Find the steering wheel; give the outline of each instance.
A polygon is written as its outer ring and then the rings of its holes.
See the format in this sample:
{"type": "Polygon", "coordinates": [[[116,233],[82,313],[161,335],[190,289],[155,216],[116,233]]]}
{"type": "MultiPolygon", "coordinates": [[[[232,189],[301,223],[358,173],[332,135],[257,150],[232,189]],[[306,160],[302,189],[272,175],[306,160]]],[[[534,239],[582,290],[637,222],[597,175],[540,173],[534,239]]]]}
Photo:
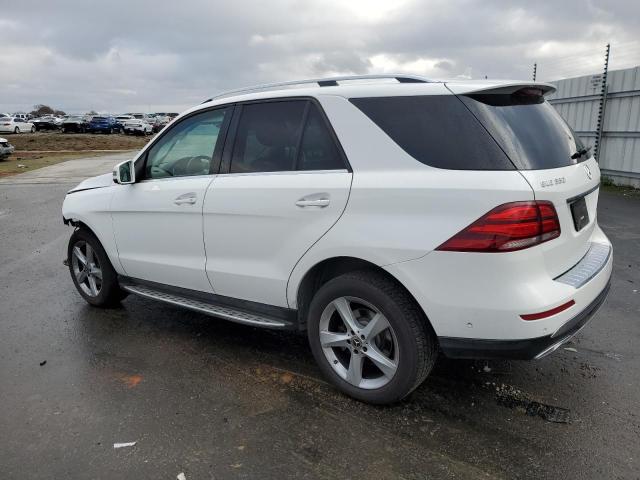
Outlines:
{"type": "MultiPolygon", "coordinates": [[[[200,174],[196,172],[192,172],[191,168],[192,164],[198,161],[200,162],[200,169],[198,169],[198,172],[203,172],[206,170],[207,175],[209,173],[209,169],[211,157],[206,155],[200,155],[192,157],[184,157],[188,159],[184,166],[184,170],[187,175],[194,174],[200,174]]],[[[180,159],[179,161],[175,163],[173,169],[175,173],[176,166],[184,160],[180,159]]],[[[202,174],[206,173],[201,173],[202,174]]]]}

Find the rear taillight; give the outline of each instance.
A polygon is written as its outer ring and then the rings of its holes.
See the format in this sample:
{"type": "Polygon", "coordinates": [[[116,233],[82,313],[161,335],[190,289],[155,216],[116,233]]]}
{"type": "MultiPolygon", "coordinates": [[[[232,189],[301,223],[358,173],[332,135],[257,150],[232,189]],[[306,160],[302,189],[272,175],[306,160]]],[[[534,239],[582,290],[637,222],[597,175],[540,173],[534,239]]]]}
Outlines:
{"type": "Polygon", "coordinates": [[[528,248],[558,237],[561,231],[556,211],[552,203],[547,201],[526,201],[506,203],[495,208],[438,247],[436,250],[445,251],[476,252],[508,252],[528,248]]]}

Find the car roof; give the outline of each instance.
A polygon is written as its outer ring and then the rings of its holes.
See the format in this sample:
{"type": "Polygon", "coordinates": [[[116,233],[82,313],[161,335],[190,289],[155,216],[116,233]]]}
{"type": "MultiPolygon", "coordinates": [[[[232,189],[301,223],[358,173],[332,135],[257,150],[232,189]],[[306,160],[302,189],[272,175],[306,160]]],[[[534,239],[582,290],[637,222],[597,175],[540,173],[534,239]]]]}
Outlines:
{"type": "Polygon", "coordinates": [[[342,77],[334,77],[254,86],[222,93],[186,111],[182,115],[212,106],[257,100],[293,97],[317,97],[325,95],[340,96],[347,98],[391,96],[401,96],[463,94],[494,91],[508,93],[520,88],[531,87],[539,88],[546,94],[555,91],[555,86],[546,83],[517,80],[477,80],[455,79],[432,80],[416,76],[396,74],[392,75],[373,75],[342,77]]]}

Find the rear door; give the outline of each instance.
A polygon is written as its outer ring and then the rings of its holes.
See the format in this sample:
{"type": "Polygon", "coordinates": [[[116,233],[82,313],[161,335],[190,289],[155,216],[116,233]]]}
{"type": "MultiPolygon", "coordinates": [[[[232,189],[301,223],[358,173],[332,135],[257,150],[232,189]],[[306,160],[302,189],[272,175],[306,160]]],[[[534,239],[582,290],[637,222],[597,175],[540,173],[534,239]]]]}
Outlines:
{"type": "Polygon", "coordinates": [[[554,277],[562,274],[578,262],[590,247],[590,240],[596,225],[596,215],[600,174],[598,166],[589,149],[585,148],[580,140],[552,106],[544,100],[540,87],[533,85],[516,88],[507,93],[503,90],[465,94],[458,96],[485,127],[531,186],[536,200],[547,200],[553,202],[560,221],[561,233],[560,238],[541,244],[547,271],[554,277]]]}
{"type": "Polygon", "coordinates": [[[319,106],[314,101],[305,99],[286,99],[239,105],[236,109],[223,159],[223,169],[208,188],[203,213],[208,275],[216,294],[268,304],[287,307],[286,284],[294,266],[307,250],[334,225],[344,210],[349,194],[352,175],[331,128],[319,106]]]}

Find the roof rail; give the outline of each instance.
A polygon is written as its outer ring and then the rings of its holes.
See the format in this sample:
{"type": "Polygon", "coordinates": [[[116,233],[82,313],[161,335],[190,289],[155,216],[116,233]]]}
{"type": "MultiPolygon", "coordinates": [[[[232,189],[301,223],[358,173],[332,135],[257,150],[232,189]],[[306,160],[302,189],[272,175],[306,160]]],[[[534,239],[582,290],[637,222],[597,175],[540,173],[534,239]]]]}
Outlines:
{"type": "Polygon", "coordinates": [[[302,80],[266,84],[247,87],[240,89],[228,91],[222,93],[206,100],[202,104],[207,103],[213,100],[244,93],[275,90],[281,87],[285,87],[317,83],[319,87],[334,86],[338,86],[339,82],[343,81],[360,80],[394,79],[401,83],[429,83],[433,81],[420,76],[400,74],[371,74],[367,75],[360,75],[332,77],[302,80]]]}

